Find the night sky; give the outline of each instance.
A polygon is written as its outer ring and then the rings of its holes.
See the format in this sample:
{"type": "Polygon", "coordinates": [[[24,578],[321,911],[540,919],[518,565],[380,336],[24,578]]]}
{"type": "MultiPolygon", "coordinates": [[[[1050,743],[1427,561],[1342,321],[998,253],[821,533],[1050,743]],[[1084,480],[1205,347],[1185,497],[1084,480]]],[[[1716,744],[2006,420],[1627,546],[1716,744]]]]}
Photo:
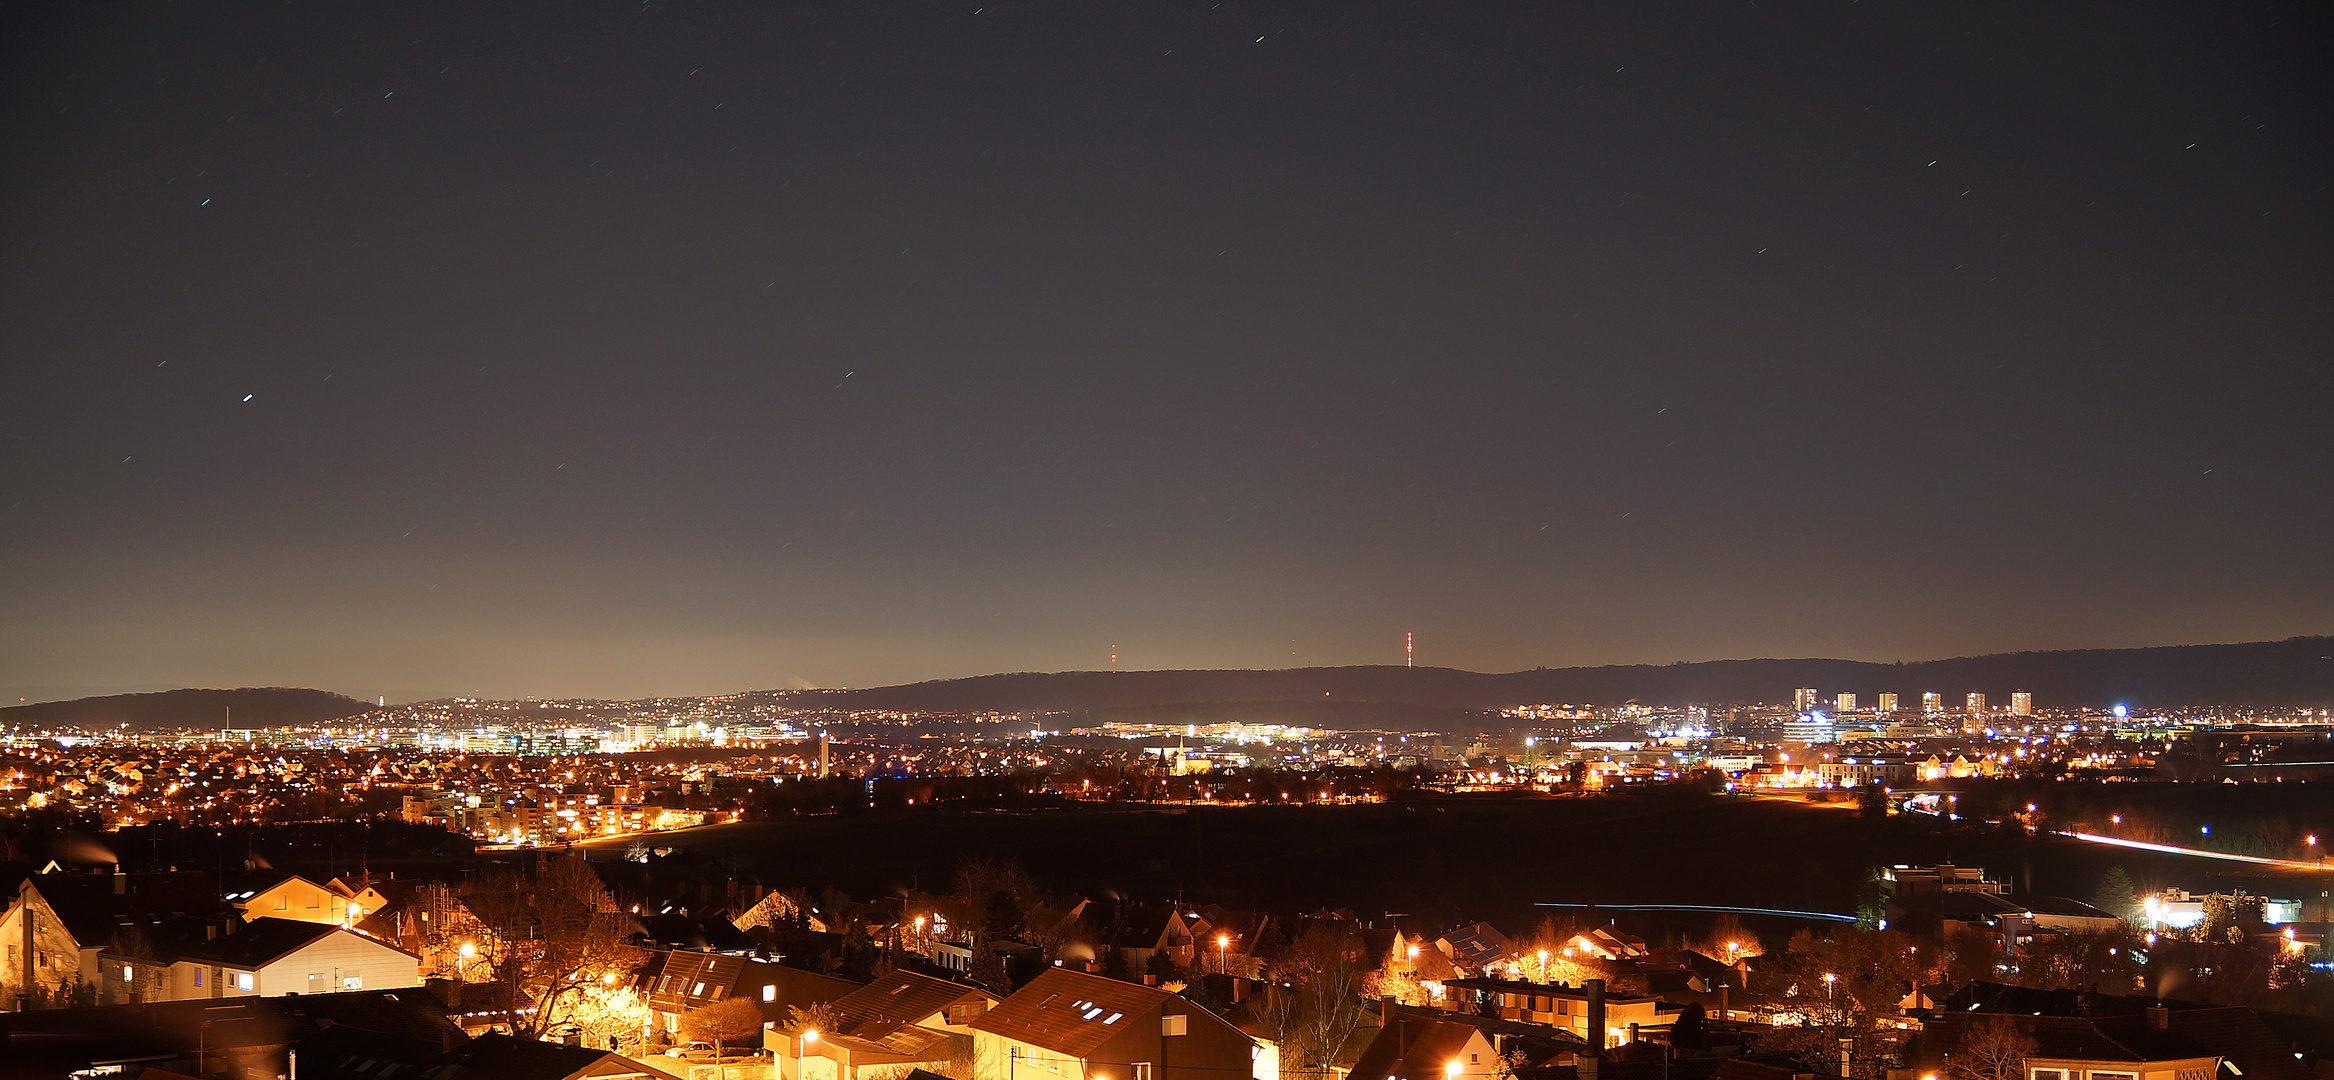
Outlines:
{"type": "Polygon", "coordinates": [[[301,3],[12,5],[0,10],[0,687],[11,700],[190,685],[312,685],[370,697],[656,695],[1106,666],[1153,667],[1397,663],[1410,630],[1421,662],[1477,669],[1754,656],[1914,659],[2001,650],[2250,640],[2334,631],[2334,77],[2334,25],[2317,5],[1164,3],[301,3]]]}

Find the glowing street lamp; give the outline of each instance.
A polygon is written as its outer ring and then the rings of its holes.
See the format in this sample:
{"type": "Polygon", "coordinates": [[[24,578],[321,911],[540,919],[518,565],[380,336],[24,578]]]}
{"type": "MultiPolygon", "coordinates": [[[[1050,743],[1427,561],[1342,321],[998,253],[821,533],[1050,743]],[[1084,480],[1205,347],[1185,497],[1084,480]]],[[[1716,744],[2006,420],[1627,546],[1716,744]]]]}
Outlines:
{"type": "Polygon", "coordinates": [[[1218,969],[1220,975],[1228,972],[1225,955],[1229,940],[1228,934],[1218,934],[1216,941],[1219,956],[1218,969]]]}
{"type": "Polygon", "coordinates": [[[1827,972],[1822,976],[1827,985],[1827,1001],[1836,1005],[1836,988],[1837,974],[1827,972]]]}

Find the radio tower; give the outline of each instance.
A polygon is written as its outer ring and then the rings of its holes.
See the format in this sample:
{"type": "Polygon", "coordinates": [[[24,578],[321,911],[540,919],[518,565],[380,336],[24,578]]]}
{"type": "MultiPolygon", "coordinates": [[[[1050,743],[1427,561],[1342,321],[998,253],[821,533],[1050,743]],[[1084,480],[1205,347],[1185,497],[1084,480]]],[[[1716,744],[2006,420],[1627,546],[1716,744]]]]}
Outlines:
{"type": "Polygon", "coordinates": [[[1118,659],[1117,646],[1113,643],[1110,647],[1110,670],[1114,672],[1117,670],[1118,659]]]}
{"type": "Polygon", "coordinates": [[[1405,632],[1405,667],[1414,667],[1414,634],[1410,632],[1405,632]]]}

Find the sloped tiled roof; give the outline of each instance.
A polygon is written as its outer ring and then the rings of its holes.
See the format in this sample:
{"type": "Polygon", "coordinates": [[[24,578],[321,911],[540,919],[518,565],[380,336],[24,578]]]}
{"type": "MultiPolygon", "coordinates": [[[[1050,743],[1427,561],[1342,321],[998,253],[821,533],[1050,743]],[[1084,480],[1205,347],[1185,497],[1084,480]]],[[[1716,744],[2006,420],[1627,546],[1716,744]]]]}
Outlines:
{"type": "MultiPolygon", "coordinates": [[[[210,940],[183,941],[174,948],[177,959],[244,967],[262,966],[332,934],[349,932],[336,925],[265,917],[247,923],[236,931],[210,940]]],[[[363,938],[385,949],[405,952],[390,943],[371,938],[363,938]]]]}
{"type": "Polygon", "coordinates": [[[2312,1072],[2294,1057],[2291,1044],[2251,1009],[2232,1007],[2171,1010],[2165,1015],[2168,1031],[2225,1058],[2243,1070],[2244,1080],[2307,1080],[2312,1072]]]}
{"type": "Polygon", "coordinates": [[[1346,1080],[1388,1080],[1392,1077],[1434,1077],[1443,1075],[1445,1064],[1460,1055],[1478,1031],[1472,1026],[1451,1021],[1398,1019],[1393,1025],[1383,1028],[1364,1050],[1346,1080]]]}
{"type": "Polygon", "coordinates": [[[214,917],[227,910],[214,880],[206,873],[185,870],[122,874],[45,874],[33,876],[31,883],[77,941],[84,947],[109,946],[119,926],[157,922],[175,916],[214,917]]]}
{"type": "Polygon", "coordinates": [[[1084,1058],[1108,1040],[1159,1013],[1176,996],[1154,988],[1051,967],[969,1026],[1072,1057],[1084,1058]]]}
{"type": "Polygon", "coordinates": [[[917,1022],[946,1008],[949,1004],[968,996],[996,999],[975,988],[905,971],[895,971],[830,1003],[836,1017],[833,1037],[846,1045],[856,1042],[887,1053],[910,1054],[925,1052],[945,1035],[916,1026],[917,1022]]]}
{"type": "Polygon", "coordinates": [[[1946,1014],[1937,1017],[1925,1027],[1914,1055],[1919,1068],[1942,1068],[1977,1023],[2005,1016],[2037,1044],[2029,1058],[2087,1061],[2137,1063],[2217,1056],[2214,1051],[2180,1035],[2155,1029],[2144,1015],[2101,1017],[2067,1017],[1985,1013],[1946,1014]]]}

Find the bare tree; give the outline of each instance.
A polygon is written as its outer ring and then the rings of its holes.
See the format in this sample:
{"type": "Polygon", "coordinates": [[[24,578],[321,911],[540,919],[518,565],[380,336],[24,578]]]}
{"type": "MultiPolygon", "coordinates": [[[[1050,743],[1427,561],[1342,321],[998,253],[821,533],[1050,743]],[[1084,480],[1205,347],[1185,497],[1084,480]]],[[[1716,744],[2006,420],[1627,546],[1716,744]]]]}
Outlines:
{"type": "Polygon", "coordinates": [[[1903,1029],[1882,1019],[1899,1015],[1901,1001],[1924,974],[1913,942],[1902,933],[1841,927],[1822,938],[1804,929],[1794,935],[1776,971],[1790,980],[1791,1011],[1798,1023],[1781,1023],[1755,1040],[1760,1051],[1792,1053],[1820,1071],[1837,1070],[1841,1051],[1847,1050],[1853,1075],[1860,1080],[1874,1080],[1885,1075],[1901,1047],[1903,1029]]]}
{"type": "Polygon", "coordinates": [[[763,1020],[759,1004],[746,997],[732,997],[681,1014],[677,1022],[680,1033],[688,1040],[708,1042],[714,1044],[717,1060],[725,1056],[725,1045],[760,1038],[763,1020]]]}
{"type": "Polygon", "coordinates": [[[1948,1059],[1948,1071],[1957,1080],[2022,1080],[2026,1075],[2027,1058],[2039,1049],[2038,1043],[2018,1027],[2014,1017],[1996,1014],[1978,1019],[1966,1028],[1958,1046],[1948,1059]]]}
{"type": "Polygon", "coordinates": [[[1362,1011],[1359,993],[1365,981],[1361,939],[1348,926],[1325,920],[1315,922],[1275,958],[1273,981],[1287,984],[1289,1002],[1276,1020],[1286,1037],[1280,1040],[1284,1050],[1284,1070],[1300,1076],[1327,1077],[1344,1059],[1355,1038],[1362,1011]]]}
{"type": "Polygon", "coordinates": [[[490,982],[503,990],[498,1001],[511,1034],[534,1039],[568,1022],[568,1013],[587,987],[628,979],[646,955],[623,941],[625,919],[593,870],[581,859],[540,857],[531,875],[511,868],[484,872],[465,886],[461,897],[483,932],[475,954],[490,982]]]}

